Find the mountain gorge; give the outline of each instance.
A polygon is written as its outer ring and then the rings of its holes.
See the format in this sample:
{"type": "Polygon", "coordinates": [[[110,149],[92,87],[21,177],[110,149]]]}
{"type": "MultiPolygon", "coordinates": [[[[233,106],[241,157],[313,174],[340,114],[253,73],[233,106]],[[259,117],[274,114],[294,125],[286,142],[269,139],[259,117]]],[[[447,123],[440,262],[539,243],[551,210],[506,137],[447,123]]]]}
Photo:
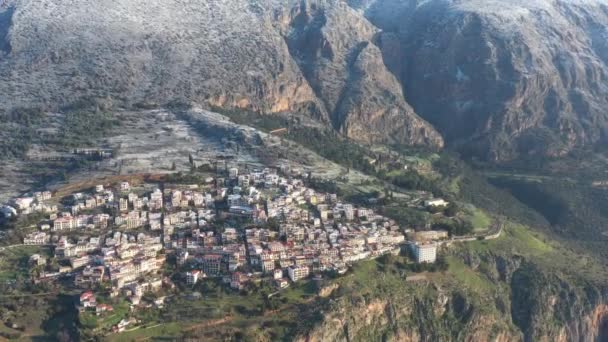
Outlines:
{"type": "Polygon", "coordinates": [[[443,147],[444,142],[468,154],[491,160],[508,160],[527,155],[562,156],[576,149],[604,143],[606,138],[608,97],[608,7],[600,1],[541,0],[529,1],[368,0],[216,1],[199,2],[183,0],[159,1],[48,1],[8,0],[3,3],[0,18],[0,93],[3,110],[36,105],[49,111],[88,103],[105,107],[162,106],[172,102],[185,102],[270,113],[286,113],[313,117],[358,141],[443,147]]]}

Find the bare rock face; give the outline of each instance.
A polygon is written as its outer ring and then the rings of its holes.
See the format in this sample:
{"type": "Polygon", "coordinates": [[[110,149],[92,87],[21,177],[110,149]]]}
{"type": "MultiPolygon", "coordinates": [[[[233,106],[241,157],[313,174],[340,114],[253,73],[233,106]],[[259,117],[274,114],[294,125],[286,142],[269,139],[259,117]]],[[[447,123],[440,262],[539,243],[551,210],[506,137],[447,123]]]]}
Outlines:
{"type": "Polygon", "coordinates": [[[386,68],[382,61],[381,51],[373,44],[369,44],[362,49],[353,67],[353,76],[349,85],[345,91],[337,112],[339,116],[344,118],[342,130],[347,136],[370,142],[387,142],[414,145],[443,147],[443,139],[430,125],[416,114],[410,105],[405,102],[398,81],[386,68]]]}
{"type": "Polygon", "coordinates": [[[431,1],[401,0],[352,0],[351,5],[364,13],[374,24],[383,29],[386,45],[381,44],[387,64],[401,81],[408,101],[418,113],[437,127],[450,144],[464,143],[472,153],[496,160],[508,159],[527,154],[561,156],[576,148],[605,142],[608,123],[608,68],[608,8],[605,2],[596,0],[526,1],[499,0],[431,1]]]}
{"type": "Polygon", "coordinates": [[[367,142],[384,142],[439,147],[443,147],[443,139],[432,126],[419,117],[405,101],[400,84],[384,63],[382,54],[375,44],[375,37],[379,34],[379,30],[352,9],[337,1],[302,1],[290,10],[288,24],[282,27],[291,52],[316,94],[322,101],[334,127],[350,138],[367,142]]]}

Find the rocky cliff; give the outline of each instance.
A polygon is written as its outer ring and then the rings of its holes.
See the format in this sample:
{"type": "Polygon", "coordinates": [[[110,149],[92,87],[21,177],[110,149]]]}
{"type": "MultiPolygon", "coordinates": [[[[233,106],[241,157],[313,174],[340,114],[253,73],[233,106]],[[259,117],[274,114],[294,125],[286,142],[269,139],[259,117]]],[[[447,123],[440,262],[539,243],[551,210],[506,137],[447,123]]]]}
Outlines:
{"type": "Polygon", "coordinates": [[[443,147],[442,137],[426,122],[420,118],[406,102],[399,82],[383,62],[382,54],[374,39],[381,31],[357,12],[340,1],[301,1],[280,17],[281,29],[287,41],[291,54],[329,114],[334,128],[342,132],[348,137],[367,142],[384,142],[443,147]]]}
{"type": "Polygon", "coordinates": [[[507,159],[524,154],[564,155],[574,148],[605,142],[607,122],[607,56],[608,8],[604,2],[591,0],[579,1],[556,0],[514,1],[488,0],[446,1],[386,0],[369,1],[353,0],[350,4],[359,9],[377,26],[384,30],[378,38],[387,64],[400,80],[408,101],[419,114],[434,124],[449,142],[455,144],[464,143],[473,153],[493,159],[507,159]]]}
{"type": "MultiPolygon", "coordinates": [[[[545,264],[522,257],[504,256],[503,252],[479,252],[466,250],[456,258],[465,260],[465,265],[441,275],[426,274],[426,281],[407,282],[402,279],[400,283],[386,273],[368,275],[382,279],[372,281],[368,289],[359,289],[352,291],[352,284],[345,282],[342,287],[334,290],[334,301],[318,324],[298,337],[298,341],[304,342],[331,341],[497,341],[583,341],[587,342],[604,341],[608,338],[608,314],[606,302],[606,290],[589,283],[583,285],[559,272],[547,269],[545,264]]],[[[452,260],[453,265],[460,264],[459,260],[452,260]]]]}

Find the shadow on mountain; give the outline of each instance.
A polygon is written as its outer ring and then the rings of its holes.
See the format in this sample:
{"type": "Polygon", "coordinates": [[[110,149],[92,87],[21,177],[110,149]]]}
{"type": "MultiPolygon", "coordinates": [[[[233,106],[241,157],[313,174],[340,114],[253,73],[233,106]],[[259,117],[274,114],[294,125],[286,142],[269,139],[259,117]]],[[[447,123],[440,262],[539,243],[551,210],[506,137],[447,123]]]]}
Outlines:
{"type": "Polygon", "coordinates": [[[12,19],[14,12],[14,8],[10,7],[0,13],[0,56],[11,53],[11,47],[10,42],[8,36],[9,30],[12,24],[12,19]]]}

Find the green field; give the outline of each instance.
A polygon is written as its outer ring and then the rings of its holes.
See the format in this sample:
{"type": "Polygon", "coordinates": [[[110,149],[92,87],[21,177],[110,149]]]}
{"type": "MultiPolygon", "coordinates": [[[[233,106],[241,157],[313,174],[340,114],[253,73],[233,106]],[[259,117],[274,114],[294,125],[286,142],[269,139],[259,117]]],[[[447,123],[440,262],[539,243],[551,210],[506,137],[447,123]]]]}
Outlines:
{"type": "Polygon", "coordinates": [[[472,270],[472,269],[465,265],[463,261],[457,258],[453,257],[448,257],[447,260],[448,260],[449,268],[448,272],[455,278],[458,283],[463,285],[472,290],[479,292],[487,293],[492,291],[494,285],[486,278],[482,275],[472,270]]]}
{"type": "Polygon", "coordinates": [[[481,231],[487,230],[490,226],[492,222],[491,218],[483,211],[475,207],[469,214],[468,212],[467,219],[472,223],[473,227],[476,232],[481,231]]]}

